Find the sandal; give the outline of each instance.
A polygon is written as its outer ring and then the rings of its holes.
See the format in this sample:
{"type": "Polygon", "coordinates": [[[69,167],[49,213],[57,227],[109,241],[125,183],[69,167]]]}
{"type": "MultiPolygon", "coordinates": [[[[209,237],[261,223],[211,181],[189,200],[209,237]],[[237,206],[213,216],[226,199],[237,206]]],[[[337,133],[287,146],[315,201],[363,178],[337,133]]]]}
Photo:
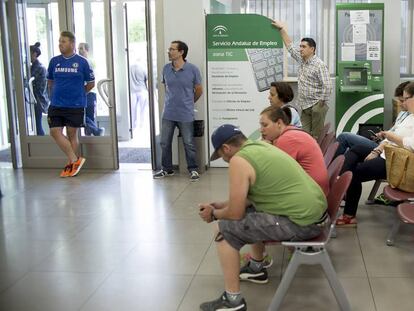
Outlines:
{"type": "Polygon", "coordinates": [[[355,216],[350,216],[343,214],[336,220],[336,226],[339,227],[356,227],[357,225],[357,220],[355,216]]]}

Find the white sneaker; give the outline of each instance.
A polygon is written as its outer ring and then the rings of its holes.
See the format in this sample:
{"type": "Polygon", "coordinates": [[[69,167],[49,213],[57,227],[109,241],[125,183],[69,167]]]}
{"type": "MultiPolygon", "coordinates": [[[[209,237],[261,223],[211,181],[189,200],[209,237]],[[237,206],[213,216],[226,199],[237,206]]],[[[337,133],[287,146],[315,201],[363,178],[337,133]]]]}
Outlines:
{"type": "Polygon", "coordinates": [[[154,174],[153,177],[155,179],[159,179],[163,178],[167,176],[172,176],[174,175],[174,171],[166,171],[162,169],[161,170],[154,174]]]}
{"type": "Polygon", "coordinates": [[[198,181],[200,177],[197,171],[191,171],[190,174],[190,181],[198,181]]]}

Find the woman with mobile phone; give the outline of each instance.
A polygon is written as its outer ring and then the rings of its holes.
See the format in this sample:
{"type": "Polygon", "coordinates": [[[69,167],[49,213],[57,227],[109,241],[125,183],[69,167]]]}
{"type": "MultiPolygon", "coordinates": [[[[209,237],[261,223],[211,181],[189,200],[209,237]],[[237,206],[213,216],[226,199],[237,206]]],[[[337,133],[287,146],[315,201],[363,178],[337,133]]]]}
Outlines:
{"type": "Polygon", "coordinates": [[[353,177],[346,195],[346,201],[343,215],[337,219],[337,226],[350,227],[355,227],[357,223],[356,215],[362,190],[362,182],[386,178],[386,162],[384,148],[386,144],[390,144],[402,147],[414,152],[414,82],[410,82],[404,89],[402,103],[406,108],[408,113],[399,123],[394,126],[392,130],[379,132],[378,136],[385,138],[376,148],[372,149],[363,145],[358,145],[351,148],[345,155],[345,161],[342,172],[349,171],[353,171],[353,177]]]}

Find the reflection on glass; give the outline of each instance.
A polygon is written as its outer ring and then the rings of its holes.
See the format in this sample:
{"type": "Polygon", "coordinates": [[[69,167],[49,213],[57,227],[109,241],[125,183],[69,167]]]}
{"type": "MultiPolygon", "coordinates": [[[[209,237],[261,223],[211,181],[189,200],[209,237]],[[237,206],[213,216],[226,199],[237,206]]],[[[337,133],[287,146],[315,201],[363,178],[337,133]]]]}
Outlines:
{"type": "Polygon", "coordinates": [[[45,67],[39,60],[39,56],[41,55],[40,42],[36,42],[35,44],[30,46],[31,66],[30,70],[31,76],[29,81],[30,99],[30,103],[34,106],[35,124],[36,132],[38,136],[44,136],[45,134],[43,127],[43,115],[47,113],[49,105],[49,99],[47,91],[47,77],[46,73],[47,71],[45,67]]]}
{"type": "MultiPolygon", "coordinates": [[[[9,148],[10,144],[9,143],[8,127],[7,108],[6,99],[5,84],[4,75],[3,58],[2,49],[0,49],[0,150],[4,150],[9,148]]],[[[1,37],[1,32],[0,35],[0,43],[2,38],[1,37]]]]}
{"type": "Polygon", "coordinates": [[[127,4],[127,21],[129,56],[129,66],[130,104],[129,108],[130,120],[130,128],[132,131],[132,137],[134,141],[132,145],[144,148],[150,148],[150,134],[149,107],[147,82],[148,78],[147,71],[148,66],[146,28],[145,9],[145,2],[129,1],[127,4]]]}
{"type": "Polygon", "coordinates": [[[107,73],[106,58],[104,12],[104,2],[74,1],[74,19],[77,42],[77,53],[87,58],[94,71],[95,77],[95,88],[90,91],[87,95],[87,106],[85,110],[85,127],[81,135],[92,136],[96,136],[109,135],[110,127],[109,109],[102,98],[97,93],[97,87],[98,82],[108,77],[107,73]]]}
{"type": "Polygon", "coordinates": [[[58,6],[57,2],[41,1],[42,2],[29,0],[26,9],[26,30],[27,28],[26,42],[22,44],[23,56],[23,60],[27,60],[30,70],[30,74],[26,75],[26,107],[27,125],[28,135],[49,135],[49,128],[47,124],[47,109],[49,104],[49,100],[47,92],[46,68],[51,58],[56,55],[60,54],[58,47],[57,40],[59,37],[59,21],[58,6]],[[29,51],[29,55],[25,56],[25,51],[29,51]]]}

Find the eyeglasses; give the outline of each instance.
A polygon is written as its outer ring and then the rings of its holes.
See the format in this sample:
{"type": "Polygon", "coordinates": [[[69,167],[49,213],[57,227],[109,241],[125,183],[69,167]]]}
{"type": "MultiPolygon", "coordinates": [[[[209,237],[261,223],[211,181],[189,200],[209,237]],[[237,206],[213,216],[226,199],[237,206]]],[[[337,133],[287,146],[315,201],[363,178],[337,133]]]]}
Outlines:
{"type": "Polygon", "coordinates": [[[406,97],[402,97],[403,101],[406,101],[414,96],[413,94],[412,96],[406,97]]]}
{"type": "Polygon", "coordinates": [[[170,52],[175,50],[179,50],[176,48],[168,48],[167,51],[170,52]]]}

